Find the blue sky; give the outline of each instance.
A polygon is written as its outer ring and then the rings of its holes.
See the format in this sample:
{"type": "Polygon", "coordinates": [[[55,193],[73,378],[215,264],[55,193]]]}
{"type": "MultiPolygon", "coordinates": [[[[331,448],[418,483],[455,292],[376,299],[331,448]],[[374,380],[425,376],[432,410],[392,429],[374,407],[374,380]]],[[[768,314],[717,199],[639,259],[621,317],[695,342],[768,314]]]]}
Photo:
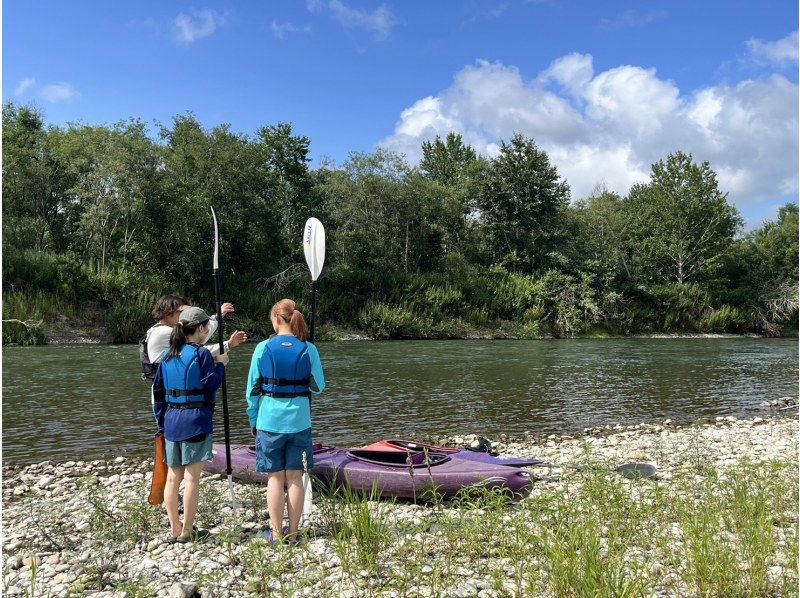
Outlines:
{"type": "Polygon", "coordinates": [[[411,162],[418,160],[421,141],[454,129],[487,156],[497,152],[498,143],[518,131],[532,136],[549,154],[579,199],[599,183],[624,194],[634,182],[646,180],[651,163],[680,148],[712,163],[723,189],[752,223],[774,215],[778,205],[796,196],[798,183],[797,62],[798,2],[676,1],[570,2],[566,0],[404,1],[311,0],[304,2],[55,2],[7,0],[3,4],[3,99],[39,106],[49,122],[111,123],[130,116],[167,123],[176,114],[192,111],[208,127],[227,122],[237,131],[252,133],[261,125],[289,122],[310,139],[314,166],[325,156],[341,164],[351,151],[370,151],[379,145],[405,153],[411,162]]]}

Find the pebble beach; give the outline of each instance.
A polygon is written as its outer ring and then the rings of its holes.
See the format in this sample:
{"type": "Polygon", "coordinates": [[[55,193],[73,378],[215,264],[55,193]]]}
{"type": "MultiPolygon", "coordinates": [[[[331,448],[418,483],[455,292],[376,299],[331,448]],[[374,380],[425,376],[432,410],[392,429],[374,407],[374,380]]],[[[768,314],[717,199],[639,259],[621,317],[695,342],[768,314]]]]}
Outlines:
{"type": "MultiPolygon", "coordinates": [[[[671,422],[585,429],[582,434],[491,438],[494,448],[505,456],[537,456],[545,463],[529,469],[535,478],[530,494],[517,501],[499,503],[490,498],[435,504],[396,503],[384,500],[342,505],[318,494],[306,540],[295,546],[270,546],[254,536],[267,526],[265,487],[237,483],[238,514],[232,513],[227,481],[216,475],[203,476],[198,524],[212,532],[207,540],[186,545],[168,544],[164,509],[146,504],[153,461],[122,457],[108,460],[53,462],[2,468],[3,596],[245,596],[249,595],[358,596],[556,596],[585,587],[628,587],[651,596],[701,595],[705,591],[740,587],[786,596],[797,589],[798,425],[796,410],[743,420],[727,417],[711,422],[678,425],[671,422]],[[695,545],[700,528],[706,530],[728,571],[703,573],[704,557],[695,545]],[[649,463],[658,469],[654,479],[627,480],[614,472],[614,467],[629,462],[649,463]],[[729,495],[730,502],[708,507],[708,497],[729,495]],[[582,517],[579,530],[564,526],[571,514],[582,517]],[[614,579],[594,579],[589,573],[597,566],[614,579]],[[628,514],[617,521],[608,505],[617,505],[628,514]],[[728,520],[726,514],[741,508],[743,515],[728,520]]],[[[462,446],[475,438],[468,436],[426,439],[438,444],[462,446]]]]}

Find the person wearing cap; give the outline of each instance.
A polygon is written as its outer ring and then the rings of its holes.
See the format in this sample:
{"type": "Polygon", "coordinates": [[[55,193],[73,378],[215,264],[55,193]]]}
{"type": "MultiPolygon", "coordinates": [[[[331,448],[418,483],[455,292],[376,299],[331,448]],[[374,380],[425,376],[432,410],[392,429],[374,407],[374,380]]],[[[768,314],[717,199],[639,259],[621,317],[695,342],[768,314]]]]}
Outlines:
{"type": "Polygon", "coordinates": [[[168,471],[164,494],[164,501],[171,527],[171,540],[184,543],[208,533],[193,531],[199,497],[199,483],[203,468],[203,462],[212,459],[213,431],[213,414],[216,392],[223,380],[225,366],[228,362],[228,353],[215,356],[201,344],[208,336],[210,317],[199,307],[185,307],[181,312],[171,334],[169,349],[164,352],[154,378],[153,391],[153,407],[159,431],[164,433],[166,447],[165,456],[168,471]],[[185,481],[184,502],[184,518],[181,522],[178,506],[178,490],[181,481],[185,481]]]}
{"type": "MultiPolygon", "coordinates": [[[[165,351],[168,347],[173,328],[177,324],[180,313],[189,304],[185,297],[174,294],[168,294],[160,297],[152,311],[152,316],[158,322],[148,329],[140,343],[140,356],[142,364],[143,378],[152,381],[159,362],[165,351]]],[[[223,343],[225,353],[246,342],[248,338],[246,332],[237,330],[233,332],[228,340],[223,343]]],[[[206,344],[217,329],[216,313],[210,317],[208,336],[201,344],[206,344]]],[[[229,314],[235,312],[234,306],[227,302],[222,304],[220,309],[223,319],[229,314]]],[[[214,357],[219,353],[219,343],[212,343],[206,347],[214,357]]]]}

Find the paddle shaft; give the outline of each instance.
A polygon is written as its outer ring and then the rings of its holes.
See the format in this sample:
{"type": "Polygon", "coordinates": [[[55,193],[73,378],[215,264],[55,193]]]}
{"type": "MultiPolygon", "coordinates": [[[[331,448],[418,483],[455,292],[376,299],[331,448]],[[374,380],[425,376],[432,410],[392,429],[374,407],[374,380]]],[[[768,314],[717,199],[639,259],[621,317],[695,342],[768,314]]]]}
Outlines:
{"type": "MultiPolygon", "coordinates": [[[[223,371],[222,383],[221,385],[222,391],[223,413],[225,439],[226,457],[226,472],[229,478],[232,474],[230,444],[230,434],[229,415],[227,398],[226,377],[225,371],[223,371]]],[[[224,323],[221,311],[220,274],[219,269],[214,269],[215,291],[215,295],[217,311],[219,348],[220,354],[224,354],[224,323]]]]}
{"type": "Polygon", "coordinates": [[[315,323],[316,301],[316,282],[312,280],[311,307],[311,313],[310,330],[309,339],[313,344],[315,337],[315,323]]]}

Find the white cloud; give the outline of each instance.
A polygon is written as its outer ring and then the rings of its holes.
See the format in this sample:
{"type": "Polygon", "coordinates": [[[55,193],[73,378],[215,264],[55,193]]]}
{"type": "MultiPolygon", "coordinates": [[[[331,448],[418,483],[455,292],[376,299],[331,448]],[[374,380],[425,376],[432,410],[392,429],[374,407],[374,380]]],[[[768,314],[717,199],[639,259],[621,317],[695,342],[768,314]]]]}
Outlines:
{"type": "Polygon", "coordinates": [[[179,41],[187,45],[192,43],[198,39],[209,36],[214,33],[217,29],[224,24],[225,18],[220,14],[210,9],[205,9],[197,11],[193,11],[191,15],[180,13],[176,18],[174,22],[174,28],[179,41]]]}
{"type": "Polygon", "coordinates": [[[38,84],[35,78],[29,76],[21,80],[17,85],[14,92],[15,96],[35,96],[51,103],[70,102],[79,98],[81,94],[70,84],[65,82],[38,84]]]}
{"type": "Polygon", "coordinates": [[[604,29],[613,30],[625,28],[636,28],[645,26],[655,21],[665,18],[667,15],[666,11],[661,10],[657,11],[645,11],[629,10],[621,13],[612,18],[605,18],[601,19],[600,24],[604,29]]]}
{"type": "Polygon", "coordinates": [[[798,85],[777,74],[761,80],[745,80],[734,86],[722,84],[685,92],[673,82],[659,78],[656,69],[625,65],[595,73],[590,55],[572,53],[553,62],[546,70],[527,82],[516,68],[504,64],[479,61],[458,71],[448,89],[419,100],[402,112],[393,134],[381,141],[379,145],[404,153],[413,164],[421,158],[421,142],[452,131],[461,133],[466,141],[485,155],[497,154],[497,143],[519,132],[533,138],[548,154],[572,189],[573,198],[586,197],[599,182],[624,195],[633,183],[648,181],[651,165],[677,149],[692,153],[696,161],[708,160],[717,173],[722,190],[730,193],[731,200],[741,206],[752,205],[798,192],[798,85]]]}
{"type": "Polygon", "coordinates": [[[271,24],[271,28],[273,32],[278,39],[284,39],[287,34],[302,33],[309,33],[311,29],[310,25],[298,26],[290,22],[282,23],[273,20],[271,24]]]}
{"type": "Polygon", "coordinates": [[[38,94],[51,103],[70,102],[80,97],[80,94],[70,83],[60,82],[59,83],[45,84],[38,88],[38,94]]]}
{"type": "Polygon", "coordinates": [[[14,92],[16,96],[21,96],[25,94],[32,88],[33,88],[36,82],[35,78],[31,77],[26,77],[22,79],[16,87],[14,92]]]}
{"type": "Polygon", "coordinates": [[[593,77],[593,60],[591,55],[585,54],[573,53],[555,60],[546,71],[540,75],[539,82],[545,84],[551,80],[556,82],[568,91],[574,96],[579,95],[584,87],[590,82],[593,77]]]}
{"type": "Polygon", "coordinates": [[[770,42],[757,39],[751,39],[747,41],[747,46],[751,55],[756,61],[767,62],[778,64],[790,64],[798,62],[798,31],[796,30],[785,37],[776,41],[770,42]]]}
{"type": "Polygon", "coordinates": [[[372,32],[376,40],[382,40],[387,38],[392,28],[397,22],[395,17],[390,8],[382,4],[372,12],[352,8],[340,0],[329,0],[325,3],[321,0],[307,0],[307,7],[309,11],[319,13],[326,10],[346,28],[364,29],[372,32]]]}

